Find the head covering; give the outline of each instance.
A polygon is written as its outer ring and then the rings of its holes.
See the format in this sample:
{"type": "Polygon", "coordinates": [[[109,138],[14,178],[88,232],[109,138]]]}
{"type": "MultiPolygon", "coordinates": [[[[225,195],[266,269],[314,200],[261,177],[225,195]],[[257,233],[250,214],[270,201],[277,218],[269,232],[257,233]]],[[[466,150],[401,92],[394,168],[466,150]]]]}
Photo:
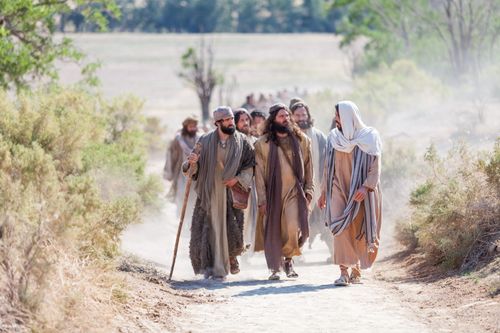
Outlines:
{"type": "Polygon", "coordinates": [[[276,103],[272,105],[269,110],[269,114],[272,114],[277,112],[281,110],[282,109],[286,109],[284,110],[289,111],[288,107],[285,104],[281,103],[276,103]]]}
{"type": "Polygon", "coordinates": [[[242,114],[246,114],[248,117],[250,121],[250,123],[252,122],[252,118],[247,110],[248,109],[243,108],[239,108],[235,110],[234,115],[234,119],[236,124],[238,123],[239,119],[240,119],[242,114]]]}
{"type": "Polygon", "coordinates": [[[213,117],[216,122],[223,119],[231,117],[234,117],[234,115],[231,108],[228,106],[218,106],[213,112],[213,117]]]}
{"type": "Polygon", "coordinates": [[[267,118],[267,115],[263,112],[259,110],[253,110],[250,114],[253,120],[254,119],[257,117],[261,117],[265,119],[267,118]]]}
{"type": "Polygon", "coordinates": [[[337,104],[340,117],[340,121],[342,128],[342,132],[337,128],[335,128],[330,132],[328,140],[332,143],[334,149],[343,152],[349,153],[357,146],[363,151],[370,155],[380,156],[382,151],[382,145],[380,136],[377,130],[371,127],[368,127],[363,123],[359,114],[358,107],[352,101],[342,101],[337,104]]]}
{"type": "Polygon", "coordinates": [[[197,125],[198,121],[198,120],[196,116],[192,115],[193,116],[189,116],[183,120],[185,121],[182,122],[182,126],[185,127],[189,124],[192,123],[196,123],[197,125]]]}
{"type": "Polygon", "coordinates": [[[304,102],[304,100],[299,97],[293,97],[290,101],[289,105],[289,109],[291,109],[293,105],[299,102],[305,103],[304,102]]]}

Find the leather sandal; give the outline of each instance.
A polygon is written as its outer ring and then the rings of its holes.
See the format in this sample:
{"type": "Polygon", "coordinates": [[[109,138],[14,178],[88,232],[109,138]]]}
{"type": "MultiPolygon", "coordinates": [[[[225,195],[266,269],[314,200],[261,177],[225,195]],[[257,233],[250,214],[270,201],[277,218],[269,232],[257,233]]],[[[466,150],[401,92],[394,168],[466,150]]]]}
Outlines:
{"type": "Polygon", "coordinates": [[[337,286],[348,286],[349,284],[349,277],[345,275],[341,275],[336,281],[335,279],[334,285],[337,286]]]}

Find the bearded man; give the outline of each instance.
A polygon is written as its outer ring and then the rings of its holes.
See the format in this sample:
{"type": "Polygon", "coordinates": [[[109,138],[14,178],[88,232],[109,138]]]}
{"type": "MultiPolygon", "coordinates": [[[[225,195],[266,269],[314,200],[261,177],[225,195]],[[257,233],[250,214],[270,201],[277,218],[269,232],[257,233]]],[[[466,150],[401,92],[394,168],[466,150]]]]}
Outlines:
{"type": "Polygon", "coordinates": [[[256,181],[259,211],[265,218],[258,223],[255,250],[264,250],[268,267],[271,271],[270,280],[276,280],[280,278],[279,272],[283,266],[287,277],[294,278],[299,277],[293,267],[292,257],[301,255],[301,248],[309,236],[308,216],[310,203],[314,193],[313,170],[310,139],[304,134],[293,121],[289,110],[284,104],[278,103],[271,106],[264,128],[264,134],[255,142],[256,165],[256,181]]]}
{"type": "Polygon", "coordinates": [[[247,138],[251,139],[255,141],[251,135],[252,118],[249,112],[244,108],[239,108],[235,110],[234,115],[234,121],[236,125],[236,130],[242,133],[247,136],[247,138]]]}
{"type": "MultiPolygon", "coordinates": [[[[294,102],[291,107],[292,117],[302,131],[310,138],[311,142],[314,173],[314,183],[316,188],[319,188],[321,184],[323,176],[324,162],[324,152],[326,145],[326,136],[319,130],[313,126],[313,121],[310,112],[309,106],[301,99],[295,98],[290,102],[294,102]]],[[[321,193],[320,191],[316,191],[312,201],[314,206],[310,218],[310,231],[309,246],[311,246],[315,238],[319,235],[321,240],[327,244],[329,250],[330,256],[327,261],[330,261],[333,254],[333,245],[331,232],[325,227],[321,210],[316,204],[321,193]]]]}
{"type": "Polygon", "coordinates": [[[251,132],[252,136],[256,137],[257,139],[262,133],[262,128],[266,119],[266,115],[263,111],[255,110],[250,113],[250,114],[252,118],[251,132]]]}
{"type": "Polygon", "coordinates": [[[183,165],[183,173],[192,175],[196,181],[196,191],[198,195],[192,219],[190,246],[190,257],[195,274],[204,274],[205,278],[212,278],[218,280],[224,280],[229,273],[236,274],[240,271],[237,257],[243,252],[243,211],[233,206],[231,187],[240,186],[249,191],[253,175],[254,161],[254,150],[243,134],[236,132],[233,113],[230,107],[220,106],[213,113],[216,129],[202,136],[197,143],[193,151],[183,165]]]}
{"type": "MultiPolygon", "coordinates": [[[[198,133],[198,120],[194,117],[187,117],[182,124],[182,129],[176,134],[174,139],[170,143],[167,150],[166,161],[163,171],[163,175],[164,179],[171,181],[171,185],[168,196],[177,206],[177,217],[179,217],[183,203],[186,180],[186,178],[181,171],[182,165],[184,161],[194,148],[195,144],[199,138],[198,133]]],[[[191,190],[187,207],[187,212],[191,212],[194,206],[196,195],[193,190],[191,190]]]]}
{"type": "Polygon", "coordinates": [[[380,181],[382,144],[379,134],[376,129],[366,126],[362,121],[357,107],[352,101],[341,101],[335,107],[336,112],[335,119],[336,127],[330,132],[327,141],[325,171],[322,186],[322,192],[319,202],[320,207],[326,208],[326,222],[334,236],[334,264],[339,265],[341,276],[335,281],[335,285],[345,286],[351,283],[360,283],[361,275],[361,269],[366,269],[371,267],[377,256],[382,218],[382,196],[379,185],[380,181]],[[350,276],[348,271],[351,267],[350,276]]]}
{"type": "MultiPolygon", "coordinates": [[[[244,211],[244,220],[243,237],[246,249],[253,251],[256,223],[258,215],[257,196],[255,185],[255,180],[253,177],[248,206],[244,211]]],[[[257,139],[251,133],[252,118],[246,109],[240,108],[235,111],[234,116],[237,131],[238,131],[246,135],[247,140],[251,143],[252,147],[257,139]]]]}

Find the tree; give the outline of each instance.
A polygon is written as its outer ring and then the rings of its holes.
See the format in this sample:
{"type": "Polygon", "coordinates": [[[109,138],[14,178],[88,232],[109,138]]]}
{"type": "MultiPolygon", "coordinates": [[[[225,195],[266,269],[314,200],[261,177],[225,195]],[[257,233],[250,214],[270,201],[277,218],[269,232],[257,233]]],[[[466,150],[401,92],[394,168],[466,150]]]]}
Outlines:
{"type": "Polygon", "coordinates": [[[455,73],[458,74],[480,70],[485,57],[492,57],[500,34],[500,1],[496,0],[435,0],[428,7],[420,8],[413,8],[413,11],[429,30],[434,32],[444,44],[446,47],[448,59],[452,65],[455,73]]]}
{"type": "Polygon", "coordinates": [[[210,116],[209,110],[211,98],[216,86],[223,83],[223,75],[217,72],[214,68],[214,55],[212,46],[210,43],[207,47],[204,40],[202,38],[198,51],[191,47],[182,55],[181,60],[182,70],[178,75],[194,89],[200,101],[202,114],[202,120],[205,124],[210,116]]]}
{"type": "MultiPolygon", "coordinates": [[[[360,37],[367,37],[368,41],[365,47],[367,52],[366,67],[372,67],[377,65],[381,62],[391,63],[398,58],[408,56],[411,52],[413,42],[413,38],[417,38],[417,23],[410,11],[410,4],[412,0],[342,0],[334,2],[330,9],[340,11],[342,15],[337,31],[344,36],[340,46],[345,46],[353,44],[360,37]]],[[[422,0],[417,0],[414,2],[422,2],[422,0]]]]}
{"type": "Polygon", "coordinates": [[[344,36],[342,45],[352,44],[358,37],[363,36],[368,38],[367,49],[369,55],[373,55],[371,64],[376,65],[380,62],[386,62],[390,63],[399,58],[406,57],[426,61],[418,58],[422,54],[432,53],[436,61],[442,59],[451,65],[450,71],[456,76],[481,68],[482,63],[487,56],[492,57],[500,34],[500,2],[495,0],[340,0],[334,2],[330,9],[341,10],[344,14],[338,31],[344,36]],[[428,47],[433,44],[437,47],[428,47]]]}
{"type": "MultiPolygon", "coordinates": [[[[6,89],[13,88],[20,89],[26,87],[31,79],[46,77],[57,79],[57,73],[54,63],[57,59],[78,61],[82,59],[84,55],[74,47],[69,38],[56,39],[54,35],[57,27],[57,23],[62,14],[78,11],[84,16],[87,21],[95,24],[104,30],[107,24],[106,13],[118,16],[120,11],[113,0],[0,0],[0,86],[6,89]]],[[[84,67],[84,71],[90,69],[84,67]]]]}
{"type": "Polygon", "coordinates": [[[238,13],[237,32],[244,33],[258,32],[259,27],[260,23],[259,20],[258,15],[261,9],[259,6],[259,2],[252,0],[243,0],[239,2],[238,13]]]}
{"type": "Polygon", "coordinates": [[[325,23],[325,19],[326,13],[324,9],[324,0],[304,0],[303,3],[304,10],[304,14],[302,20],[302,29],[306,31],[308,30],[316,32],[320,32],[324,31],[326,27],[325,23]]]}

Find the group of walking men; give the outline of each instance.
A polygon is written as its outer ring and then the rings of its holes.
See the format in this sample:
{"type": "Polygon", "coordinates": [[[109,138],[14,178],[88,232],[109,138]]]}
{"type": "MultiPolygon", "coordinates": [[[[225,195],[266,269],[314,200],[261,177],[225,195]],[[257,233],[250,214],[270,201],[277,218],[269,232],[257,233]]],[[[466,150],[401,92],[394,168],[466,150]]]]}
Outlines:
{"type": "Polygon", "coordinates": [[[196,130],[198,120],[190,117],[184,121],[182,130],[171,143],[165,169],[165,177],[172,181],[172,193],[180,208],[185,177],[192,177],[196,196],[192,213],[190,247],[190,257],[194,272],[216,280],[224,280],[228,274],[237,274],[240,270],[237,258],[247,249],[264,252],[271,280],[278,280],[282,271],[290,278],[299,277],[293,266],[293,258],[301,255],[303,245],[318,235],[329,245],[333,263],[340,267],[340,276],[335,282],[336,286],[360,282],[361,270],[371,267],[377,254],[381,223],[381,193],[379,187],[381,155],[381,140],[377,131],[363,123],[356,105],[348,100],[335,104],[334,125],[327,137],[314,127],[309,107],[301,98],[293,98],[288,106],[279,102],[271,106],[267,115],[258,111],[249,112],[243,108],[232,111],[231,107],[221,106],[212,111],[215,129],[199,137],[196,130]]]}

